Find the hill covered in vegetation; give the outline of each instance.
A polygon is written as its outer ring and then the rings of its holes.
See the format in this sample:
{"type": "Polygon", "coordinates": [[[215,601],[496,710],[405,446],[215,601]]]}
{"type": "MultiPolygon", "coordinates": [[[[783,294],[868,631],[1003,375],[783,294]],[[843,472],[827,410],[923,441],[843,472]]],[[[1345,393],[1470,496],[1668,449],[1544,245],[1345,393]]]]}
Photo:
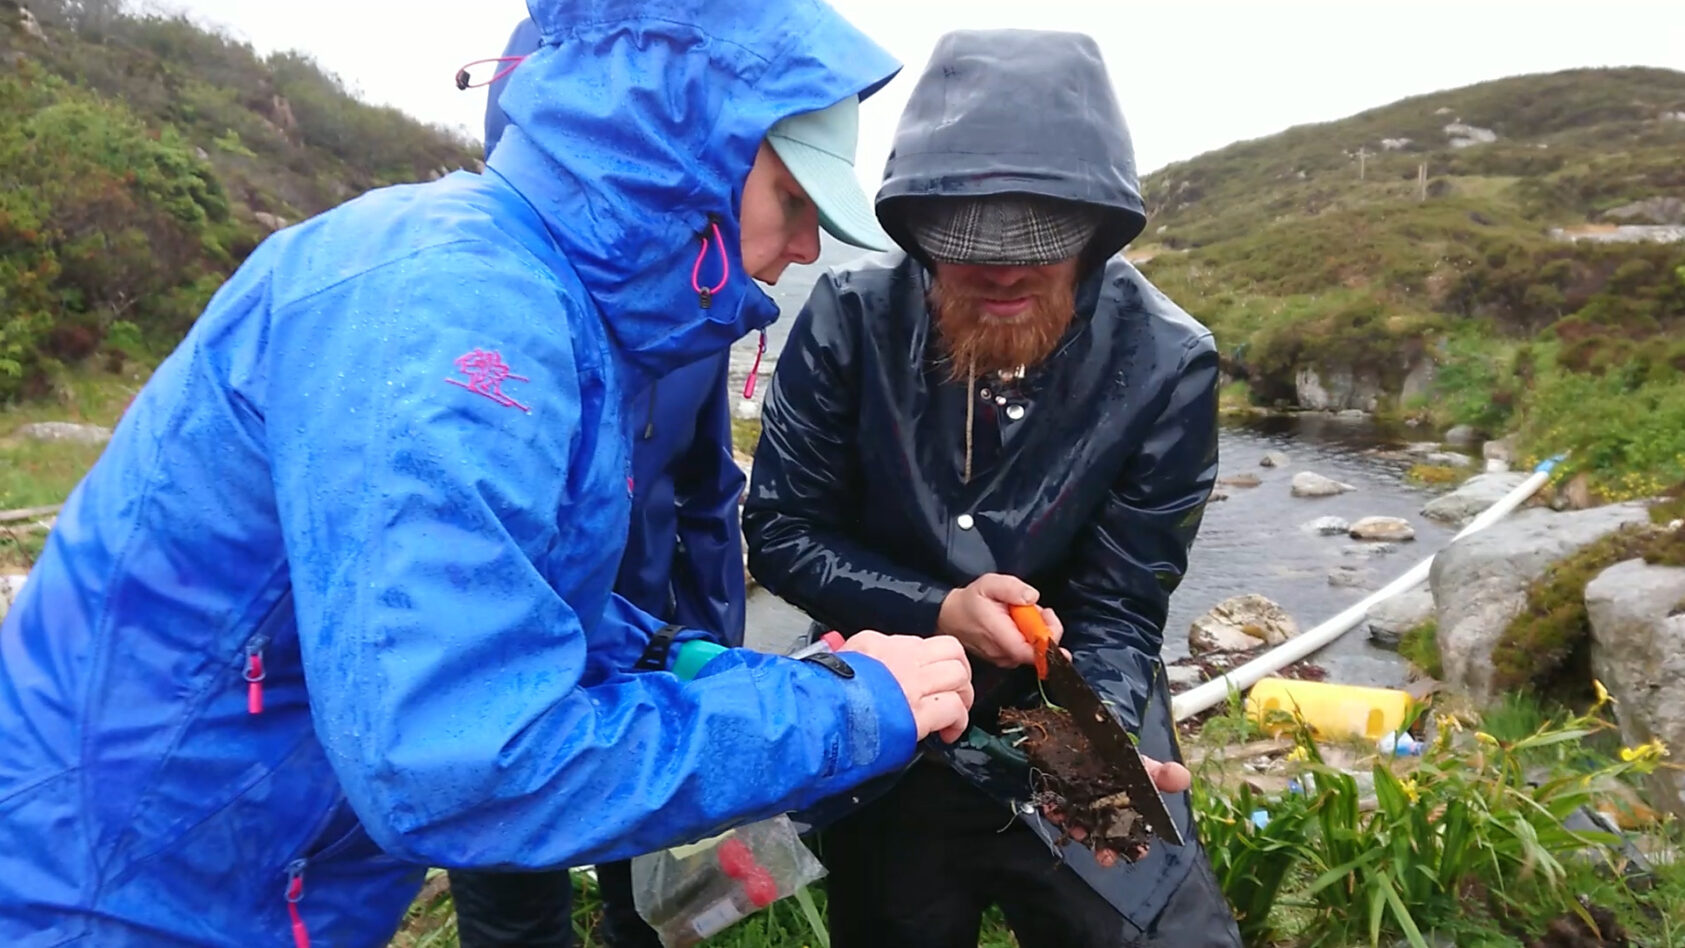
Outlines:
{"type": "Polygon", "coordinates": [[[1652,493],[1685,479],[1685,107],[1685,72],[1637,68],[1584,70],[1516,77],[1404,100],[1347,118],[1240,143],[1158,170],[1144,182],[1152,223],[1131,253],[1157,285],[1213,327],[1226,356],[1234,395],[1262,405],[1374,410],[1437,425],[1470,424],[1493,436],[1514,432],[1532,458],[1572,450],[1567,470],[1587,471],[1606,497],[1652,493]]]}
{"type": "MultiPolygon", "coordinates": [[[[1131,253],[1158,285],[1217,331],[1236,396],[1260,405],[1367,409],[1440,427],[1468,423],[1493,436],[1514,432],[1532,457],[1572,450],[1569,469],[1588,471],[1608,498],[1655,492],[1685,479],[1685,153],[1685,72],[1614,68],[1517,77],[1408,99],[1335,122],[1299,127],[1165,167],[1144,182],[1152,223],[1131,253]]],[[[0,0],[0,276],[0,403],[63,391],[78,368],[117,368],[171,347],[221,282],[266,233],[376,186],[431,178],[478,162],[479,144],[359,100],[302,54],[267,55],[178,17],[128,13],[113,0],[0,0]]]]}
{"type": "Polygon", "coordinates": [[[167,350],[189,326],[213,291],[267,233],[377,186],[434,177],[478,161],[480,143],[417,122],[395,109],[372,106],[347,93],[341,81],[296,52],[260,56],[248,45],[200,28],[185,18],[127,13],[117,0],[0,0],[0,401],[41,396],[64,384],[63,373],[96,359],[115,369],[128,357],[167,350]]]}

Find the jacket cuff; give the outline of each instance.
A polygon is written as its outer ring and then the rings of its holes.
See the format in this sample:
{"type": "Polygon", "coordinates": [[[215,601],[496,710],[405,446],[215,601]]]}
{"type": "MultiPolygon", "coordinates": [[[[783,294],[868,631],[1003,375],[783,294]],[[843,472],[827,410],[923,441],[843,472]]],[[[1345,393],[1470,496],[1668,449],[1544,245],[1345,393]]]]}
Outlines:
{"type": "Polygon", "coordinates": [[[834,652],[854,674],[849,679],[824,666],[811,662],[803,663],[817,678],[842,691],[846,724],[828,760],[822,782],[816,786],[805,805],[850,789],[867,780],[901,770],[913,761],[918,748],[916,722],[901,686],[883,663],[857,652],[834,652]]]}

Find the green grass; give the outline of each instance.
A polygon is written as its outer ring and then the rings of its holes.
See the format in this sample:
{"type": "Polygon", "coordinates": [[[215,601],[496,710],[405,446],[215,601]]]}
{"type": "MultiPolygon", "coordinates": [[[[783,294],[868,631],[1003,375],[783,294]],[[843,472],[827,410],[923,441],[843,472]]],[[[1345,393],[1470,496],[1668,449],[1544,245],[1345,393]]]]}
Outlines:
{"type": "Polygon", "coordinates": [[[1501,742],[1515,742],[1545,726],[1554,717],[1560,717],[1561,707],[1549,707],[1535,696],[1514,692],[1502,694],[1499,699],[1481,713],[1480,728],[1501,742]]]}
{"type": "Polygon", "coordinates": [[[742,419],[734,416],[731,421],[732,439],[734,449],[741,453],[752,457],[761,435],[762,424],[759,418],[749,419],[742,419]]]}
{"type": "Polygon", "coordinates": [[[50,420],[113,426],[129,399],[138,392],[149,369],[133,362],[123,372],[87,371],[61,373],[54,381],[53,392],[47,399],[0,405],[0,510],[50,505],[62,502],[103,451],[103,446],[60,442],[43,442],[16,436],[16,431],[25,424],[50,420]]]}
{"type": "Polygon", "coordinates": [[[1244,696],[1239,690],[1231,686],[1224,702],[1200,723],[1193,737],[1194,742],[1207,748],[1219,748],[1244,744],[1267,736],[1265,732],[1247,711],[1244,696]]]}
{"type": "Polygon", "coordinates": [[[1414,484],[1437,487],[1455,485],[1467,479],[1474,471],[1473,467],[1467,468],[1417,463],[1411,466],[1406,473],[1406,480],[1414,484]]]}
{"type": "Polygon", "coordinates": [[[1490,201],[1498,200],[1507,201],[1512,198],[1515,185],[1523,179],[1514,175],[1466,175],[1449,178],[1451,192],[1457,196],[1490,201]]]}
{"type": "Polygon", "coordinates": [[[1439,679],[1443,677],[1443,670],[1437,643],[1437,620],[1430,618],[1420,624],[1406,631],[1399,641],[1398,653],[1430,678],[1439,679]]]}
{"type": "Polygon", "coordinates": [[[1219,392],[1219,410],[1226,414],[1240,413],[1245,411],[1253,402],[1253,397],[1248,383],[1243,380],[1235,380],[1223,386],[1219,392]]]}

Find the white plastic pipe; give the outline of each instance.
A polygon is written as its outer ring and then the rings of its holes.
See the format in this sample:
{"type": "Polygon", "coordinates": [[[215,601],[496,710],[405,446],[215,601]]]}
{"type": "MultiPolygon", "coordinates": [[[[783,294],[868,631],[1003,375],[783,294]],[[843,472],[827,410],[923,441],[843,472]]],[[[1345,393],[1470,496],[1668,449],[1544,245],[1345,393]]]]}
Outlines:
{"type": "MultiPolygon", "coordinates": [[[[1362,621],[1370,609],[1384,600],[1414,587],[1427,578],[1434,556],[1429,556],[1401,576],[1325,622],[1228,672],[1174,697],[1172,701],[1172,718],[1180,722],[1227,699],[1231,689],[1243,691],[1265,677],[1314,653],[1362,621]]],[[[1537,492],[1549,480],[1552,469],[1563,457],[1559,456],[1540,463],[1529,477],[1458,532],[1451,542],[1483,529],[1510,513],[1537,492]]]]}

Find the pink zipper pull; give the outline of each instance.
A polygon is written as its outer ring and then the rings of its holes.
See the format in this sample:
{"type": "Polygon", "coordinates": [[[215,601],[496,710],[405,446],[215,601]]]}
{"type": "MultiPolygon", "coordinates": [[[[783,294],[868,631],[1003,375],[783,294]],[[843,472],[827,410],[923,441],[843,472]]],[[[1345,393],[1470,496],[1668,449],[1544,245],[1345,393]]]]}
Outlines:
{"type": "Polygon", "coordinates": [[[303,895],[303,874],[306,863],[302,859],[291,862],[287,867],[287,884],[285,895],[290,916],[295,948],[310,948],[310,938],[298,907],[303,895]]]}
{"type": "Polygon", "coordinates": [[[265,677],[261,646],[248,646],[246,666],[243,675],[244,679],[248,684],[248,712],[253,715],[261,713],[263,708],[263,695],[262,682],[265,677]]]}
{"type": "Polygon", "coordinates": [[[755,360],[744,386],[743,397],[746,401],[753,398],[756,388],[758,373],[766,347],[767,339],[764,328],[759,334],[759,342],[755,360]]]}

